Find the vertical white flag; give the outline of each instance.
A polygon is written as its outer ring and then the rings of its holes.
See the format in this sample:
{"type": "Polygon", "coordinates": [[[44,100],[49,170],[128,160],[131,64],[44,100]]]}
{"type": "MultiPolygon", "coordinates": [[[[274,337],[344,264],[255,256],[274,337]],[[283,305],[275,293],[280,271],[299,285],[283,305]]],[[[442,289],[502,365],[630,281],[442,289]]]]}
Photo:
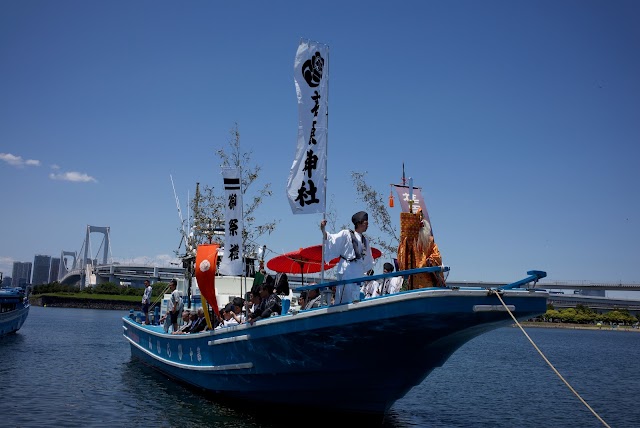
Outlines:
{"type": "Polygon", "coordinates": [[[222,275],[243,275],[244,271],[243,256],[243,238],[242,197],[240,181],[240,171],[235,168],[223,168],[222,171],[226,199],[225,208],[225,234],[224,251],[219,270],[222,275]]]}
{"type": "Polygon", "coordinates": [[[287,185],[287,194],[290,205],[294,214],[307,214],[324,212],[326,203],[325,188],[327,153],[328,115],[329,50],[327,45],[309,41],[302,40],[298,48],[294,63],[294,79],[298,101],[299,121],[296,154],[290,172],[287,185]]]}

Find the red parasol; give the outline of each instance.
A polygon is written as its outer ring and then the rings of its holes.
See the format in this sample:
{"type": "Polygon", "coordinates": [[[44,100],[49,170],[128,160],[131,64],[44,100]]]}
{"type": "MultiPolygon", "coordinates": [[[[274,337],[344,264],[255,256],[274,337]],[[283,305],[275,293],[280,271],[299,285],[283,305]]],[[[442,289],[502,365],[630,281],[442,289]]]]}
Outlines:
{"type": "MultiPolygon", "coordinates": [[[[312,261],[317,262],[319,267],[322,258],[322,245],[309,246],[311,247],[302,248],[298,251],[301,257],[308,260],[312,261]]],[[[329,262],[326,263],[331,265],[331,262],[335,261],[331,267],[335,266],[339,260],[339,257],[329,262]]],[[[320,269],[317,270],[320,271],[320,269]]]]}
{"type": "MultiPolygon", "coordinates": [[[[318,262],[318,265],[321,261],[322,257],[322,245],[316,245],[300,249],[299,252],[300,256],[306,259],[318,262]]],[[[380,257],[382,254],[380,250],[376,248],[372,247],[372,255],[374,260],[380,257]]],[[[332,260],[327,263],[334,265],[339,261],[339,257],[332,260]]]]}
{"type": "Polygon", "coordinates": [[[371,248],[372,252],[372,255],[374,260],[380,257],[382,254],[380,250],[374,247],[371,248]]]}
{"type": "MultiPolygon", "coordinates": [[[[296,274],[301,274],[303,283],[303,274],[314,273],[321,271],[322,248],[320,244],[316,246],[304,248],[277,256],[267,262],[267,268],[276,272],[296,274]]],[[[339,262],[339,257],[325,263],[324,269],[328,270],[334,267],[339,262]]]]}
{"type": "MultiPolygon", "coordinates": [[[[321,271],[322,251],[322,245],[315,245],[280,255],[273,258],[267,262],[267,267],[275,272],[279,272],[295,274],[302,274],[302,280],[305,273],[316,273],[321,271]]],[[[340,258],[338,257],[325,263],[325,270],[331,269],[339,262],[340,258]]],[[[372,253],[374,260],[381,256],[381,251],[372,247],[372,253]]]]}

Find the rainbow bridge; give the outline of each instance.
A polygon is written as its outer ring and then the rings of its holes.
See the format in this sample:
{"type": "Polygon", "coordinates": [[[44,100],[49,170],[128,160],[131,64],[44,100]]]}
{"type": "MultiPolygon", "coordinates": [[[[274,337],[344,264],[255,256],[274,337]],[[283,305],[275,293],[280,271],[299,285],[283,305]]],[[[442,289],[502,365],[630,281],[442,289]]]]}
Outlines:
{"type": "Polygon", "coordinates": [[[79,285],[81,289],[109,282],[119,284],[124,282],[129,283],[133,286],[142,286],[145,279],[153,283],[161,281],[166,282],[173,278],[184,277],[184,270],[182,266],[164,267],[118,263],[113,261],[110,245],[110,227],[93,226],[87,225],[85,238],[80,253],[82,257],[78,258],[78,252],[62,250],[58,275],[60,284],[73,285],[79,285]],[[91,236],[94,232],[102,235],[102,241],[97,250],[95,256],[92,257],[91,236]]]}

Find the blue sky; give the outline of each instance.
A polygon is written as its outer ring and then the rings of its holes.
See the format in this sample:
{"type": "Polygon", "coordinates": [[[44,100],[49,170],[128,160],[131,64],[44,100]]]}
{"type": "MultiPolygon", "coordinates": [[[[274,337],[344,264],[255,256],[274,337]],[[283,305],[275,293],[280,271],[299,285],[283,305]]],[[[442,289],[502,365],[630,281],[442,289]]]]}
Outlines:
{"type": "MultiPolygon", "coordinates": [[[[0,2],[0,194],[3,206],[0,224],[0,270],[10,275],[12,261],[32,261],[35,254],[58,256],[62,250],[80,251],[87,225],[111,227],[112,254],[118,261],[167,263],[180,243],[178,216],[170,178],[172,174],[184,213],[196,182],[222,187],[217,149],[227,147],[229,131],[237,122],[243,146],[263,168],[260,183],[271,183],[274,193],[261,212],[265,219],[279,219],[277,231],[263,241],[272,255],[320,243],[319,214],[293,216],[287,202],[285,186],[295,151],[298,118],[293,76],[293,59],[301,37],[330,45],[328,192],[341,225],[362,208],[351,180],[351,171],[367,172],[367,182],[385,196],[405,171],[422,189],[443,258],[455,280],[510,281],[524,277],[529,269],[546,270],[550,280],[640,283],[640,200],[640,154],[640,3],[633,1],[400,1],[396,2],[186,1],[7,1],[0,2]]],[[[92,236],[92,252],[96,254],[101,238],[92,236]]],[[[391,217],[399,224],[397,203],[391,217]]]]}

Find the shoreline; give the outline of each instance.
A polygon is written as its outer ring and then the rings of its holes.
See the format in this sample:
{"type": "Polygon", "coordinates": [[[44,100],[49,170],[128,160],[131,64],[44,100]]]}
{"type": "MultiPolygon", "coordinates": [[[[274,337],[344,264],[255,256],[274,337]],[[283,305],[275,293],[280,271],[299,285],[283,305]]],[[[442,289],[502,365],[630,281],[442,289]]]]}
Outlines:
{"type": "Polygon", "coordinates": [[[134,308],[134,311],[139,310],[141,305],[119,300],[110,300],[83,298],[62,297],[54,296],[29,297],[30,304],[33,306],[70,308],[87,309],[117,310],[128,311],[134,308]]]}
{"type": "MultiPolygon", "coordinates": [[[[640,332],[640,329],[629,326],[620,326],[604,325],[600,326],[594,325],[577,324],[559,323],[537,322],[520,322],[520,325],[524,328],[532,327],[533,328],[554,328],[569,329],[582,330],[605,331],[617,331],[640,332]]],[[[514,323],[511,327],[517,327],[514,323]]]]}

